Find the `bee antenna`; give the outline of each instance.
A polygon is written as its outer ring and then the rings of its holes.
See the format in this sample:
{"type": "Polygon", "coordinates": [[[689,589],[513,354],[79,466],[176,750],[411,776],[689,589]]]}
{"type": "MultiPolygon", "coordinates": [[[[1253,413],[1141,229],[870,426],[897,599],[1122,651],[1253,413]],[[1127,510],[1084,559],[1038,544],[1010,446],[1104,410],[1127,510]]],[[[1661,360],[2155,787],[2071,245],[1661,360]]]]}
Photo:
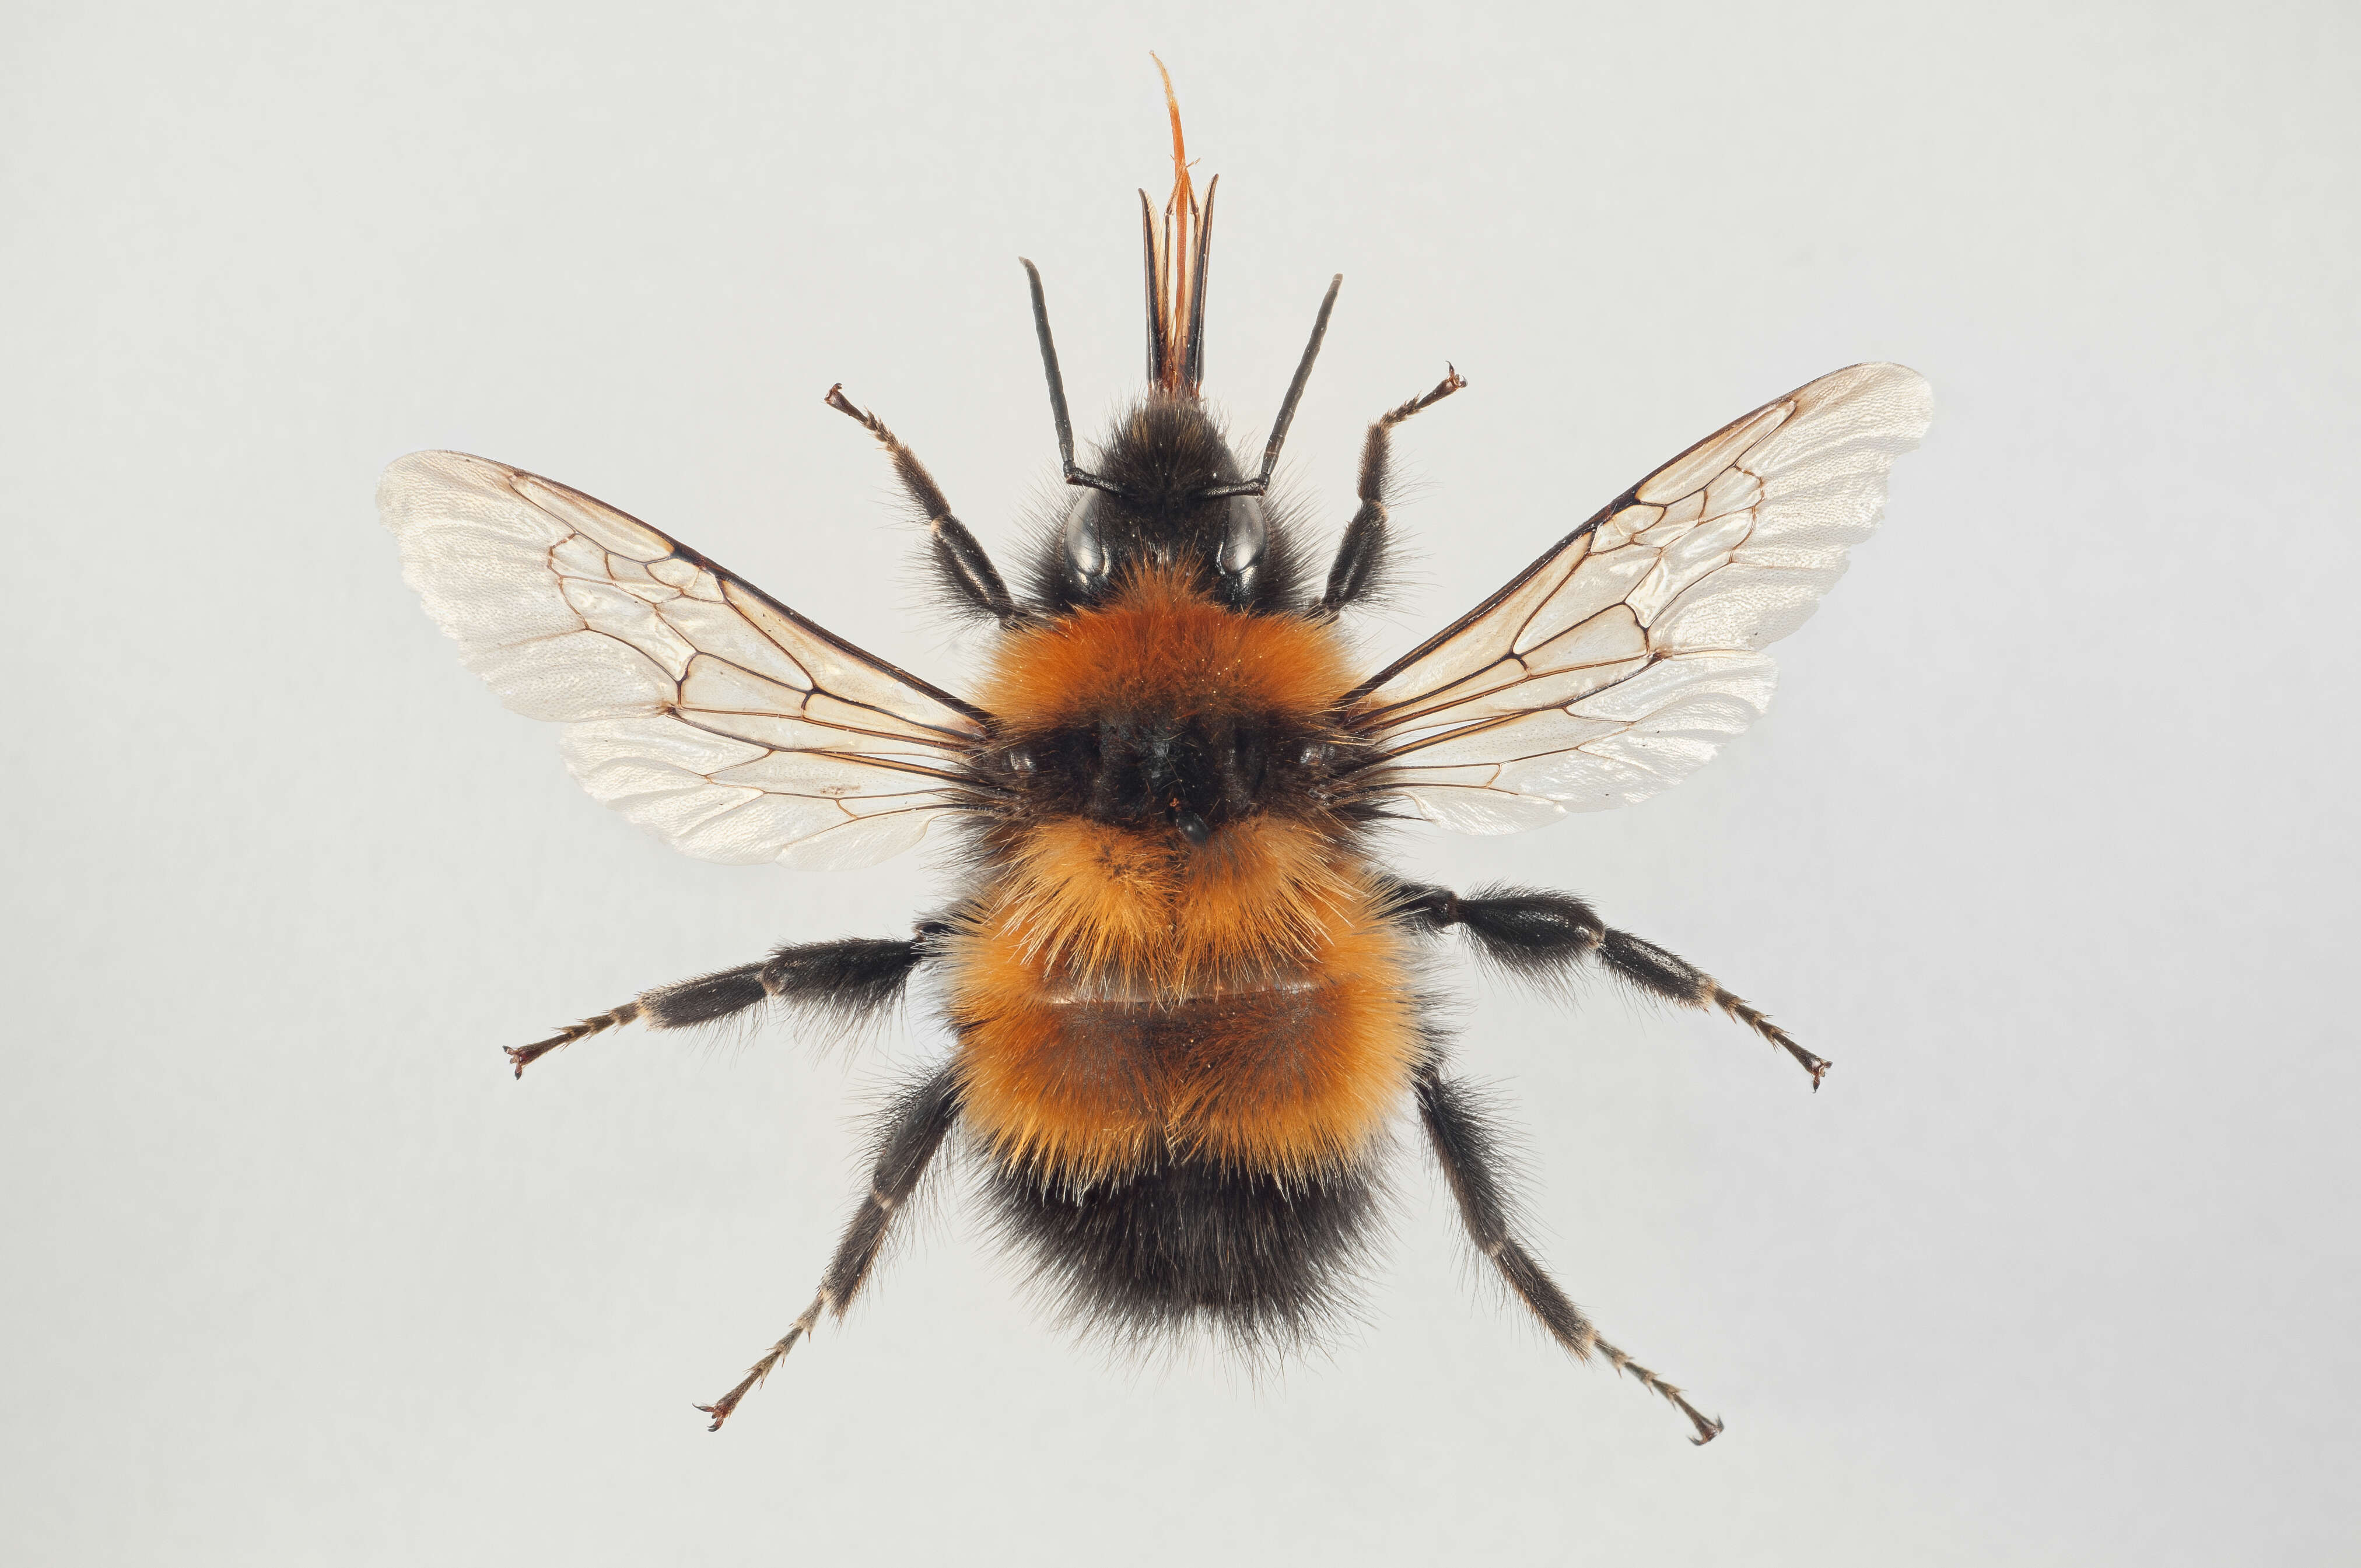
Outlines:
{"type": "Polygon", "coordinates": [[[1323,300],[1309,339],[1273,426],[1257,476],[1250,480],[1213,488],[1203,493],[1207,498],[1221,498],[1243,495],[1262,496],[1268,489],[1289,429],[1320,348],[1341,287],[1342,274],[1334,276],[1323,300]]]}
{"type": "Polygon", "coordinates": [[[1018,258],[1028,277],[1030,294],[1059,446],[1064,482],[1118,494],[1118,488],[1110,481],[1083,470],[1076,464],[1071,418],[1047,309],[1043,284],[1038,269],[1028,258],[1018,258]]]}

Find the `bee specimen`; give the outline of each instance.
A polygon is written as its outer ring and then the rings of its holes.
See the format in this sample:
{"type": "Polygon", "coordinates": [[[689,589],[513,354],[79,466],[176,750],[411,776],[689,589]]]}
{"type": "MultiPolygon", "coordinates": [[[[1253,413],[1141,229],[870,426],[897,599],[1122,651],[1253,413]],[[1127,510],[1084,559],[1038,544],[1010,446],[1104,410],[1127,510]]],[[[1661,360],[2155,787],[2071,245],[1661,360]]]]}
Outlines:
{"type": "Polygon", "coordinates": [[[802,1336],[853,1302],[900,1212],[948,1141],[973,1153],[996,1231],[1072,1322],[1137,1340],[1205,1328],[1248,1350],[1285,1351],[1339,1313],[1380,1218],[1376,1188],[1395,1121],[1419,1125],[1477,1248],[1566,1351],[1604,1359],[1679,1409],[1703,1443],[1722,1429],[1679,1389],[1602,1338],[1516,1234],[1497,1131],[1448,1068],[1422,954],[1453,929],[1510,973],[1542,981],[1589,968],[1664,1001],[1727,1013],[1819,1079],[1828,1065],[1707,973],[1558,892],[1411,885],[1374,858],[1379,826],[1411,817],[1468,833],[1505,833],[1642,799],[1683,778],[1766,707],[1775,672],[1762,648],[1801,624],[1880,519],[1886,472],[1929,422],[1925,381],[1891,364],[1839,369],[1747,413],[1642,477],[1470,612],[1375,674],[1356,671],[1337,623],[1384,582],[1395,428],[1466,385],[1455,371],[1367,427],[1354,512],[1323,578],[1307,561],[1308,523],[1270,494],[1273,473],[1342,284],[1332,280],[1259,459],[1243,464],[1200,399],[1213,183],[1194,191],[1172,107],[1175,189],[1159,214],[1142,192],[1149,385],[1085,464],[1077,455],[1039,271],[1025,261],[1065,489],[1016,587],[1004,577],[908,446],[835,387],[825,400],[873,435],[918,511],[944,596],[998,629],[963,697],[857,649],[665,533],[566,486],[473,455],[422,452],[387,469],[379,501],[424,606],[511,708],[562,725],[566,763],[593,796],[701,860],[832,869],[873,864],[948,829],[961,885],[909,935],[786,945],[764,959],[654,989],[509,1055],[517,1072],[555,1048],[626,1023],[684,1029],[774,1003],[818,1026],[879,1015],[928,969],[956,1045],[879,1120],[870,1188],[804,1311],[735,1387],[705,1409],[716,1430],[802,1336]]]}

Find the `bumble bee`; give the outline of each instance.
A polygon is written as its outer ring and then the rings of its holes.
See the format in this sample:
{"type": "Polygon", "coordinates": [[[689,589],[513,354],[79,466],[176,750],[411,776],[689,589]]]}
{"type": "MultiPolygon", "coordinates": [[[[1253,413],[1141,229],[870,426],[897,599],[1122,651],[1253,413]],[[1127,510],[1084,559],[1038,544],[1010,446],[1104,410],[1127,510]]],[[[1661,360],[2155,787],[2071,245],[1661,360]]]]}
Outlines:
{"type": "Polygon", "coordinates": [[[1646,475],[1469,612],[1375,674],[1357,670],[1337,624],[1384,581],[1393,431],[1466,385],[1455,370],[1367,427],[1354,512],[1323,579],[1306,562],[1307,522],[1271,494],[1273,473],[1342,285],[1332,280],[1259,460],[1243,463],[1200,398],[1213,181],[1197,200],[1168,82],[1175,184],[1159,214],[1142,192],[1148,386],[1085,464],[1078,458],[1039,270],[1024,260],[1066,491],[1012,588],[908,446],[834,386],[825,400],[873,435],[926,523],[932,567],[948,599],[999,629],[967,696],[954,696],[853,646],[672,537],[565,485],[469,455],[418,453],[386,470],[379,502],[425,608],[511,709],[562,725],[566,764],[593,796],[701,860],[827,868],[868,866],[946,828],[958,853],[958,894],[906,936],[785,945],[764,959],[658,988],[508,1054],[517,1074],[548,1052],[622,1024],[686,1028],[779,1003],[822,1025],[880,1015],[929,969],[956,1045],[879,1118],[870,1186],[806,1310],[708,1413],[714,1431],[818,1321],[852,1304],[899,1214],[947,1142],[973,1152],[995,1229],[1071,1322],[1140,1342],[1203,1328],[1248,1351],[1286,1351],[1344,1310],[1374,1231],[1389,1124],[1415,1120],[1480,1254],[1567,1352],[1605,1360],[1680,1409],[1705,1443],[1722,1424],[1601,1335],[1517,1234],[1498,1131],[1448,1065],[1422,953],[1453,928],[1508,972],[1543,982],[1587,966],[1671,1003],[1726,1012],[1820,1080],[1829,1066],[1704,971],[1560,892],[1496,888],[1471,894],[1403,882],[1375,857],[1374,831],[1404,817],[1490,835],[1642,800],[1684,777],[1765,708],[1775,671],[1761,649],[1802,623],[1881,518],[1886,473],[1929,423],[1927,383],[1893,364],[1839,369],[1747,413],[1646,475]]]}

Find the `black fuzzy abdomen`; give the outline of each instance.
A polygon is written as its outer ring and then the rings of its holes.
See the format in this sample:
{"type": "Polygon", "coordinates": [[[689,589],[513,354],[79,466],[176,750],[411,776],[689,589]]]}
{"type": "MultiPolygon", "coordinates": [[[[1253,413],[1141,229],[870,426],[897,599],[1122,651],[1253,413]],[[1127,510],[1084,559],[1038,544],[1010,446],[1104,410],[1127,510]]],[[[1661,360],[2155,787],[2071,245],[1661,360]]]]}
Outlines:
{"type": "Polygon", "coordinates": [[[998,1165],[988,1177],[997,1228],[1031,1265],[1034,1282],[1066,1321],[1121,1341],[1143,1342],[1192,1329],[1209,1329],[1243,1349],[1280,1354],[1317,1336],[1345,1307],[1378,1218],[1379,1200],[1367,1169],[1349,1169],[1309,1180],[1221,1168],[1210,1161],[1169,1159],[1156,1169],[1097,1185],[1082,1193],[1052,1188],[998,1165]]]}

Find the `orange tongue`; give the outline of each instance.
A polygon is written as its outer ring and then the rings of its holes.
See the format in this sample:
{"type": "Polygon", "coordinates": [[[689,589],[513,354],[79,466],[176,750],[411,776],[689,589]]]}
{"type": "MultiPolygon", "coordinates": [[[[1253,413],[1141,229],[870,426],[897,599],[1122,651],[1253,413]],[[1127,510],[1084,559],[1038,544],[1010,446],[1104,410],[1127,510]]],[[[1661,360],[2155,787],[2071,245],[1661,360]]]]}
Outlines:
{"type": "Polygon", "coordinates": [[[1174,184],[1165,207],[1168,300],[1165,304],[1167,321],[1180,326],[1190,320],[1189,299],[1194,284],[1191,267],[1191,226],[1197,210],[1186,154],[1180,115],[1167,68],[1152,51],[1151,58],[1157,63],[1167,100],[1173,146],[1174,184]]]}
{"type": "Polygon", "coordinates": [[[1151,378],[1167,390],[1194,393],[1197,334],[1202,313],[1203,248],[1209,209],[1201,208],[1190,173],[1180,112],[1168,71],[1152,52],[1162,80],[1172,133],[1173,184],[1159,225],[1153,220],[1144,191],[1142,204],[1148,256],[1152,356],[1151,378]]]}

